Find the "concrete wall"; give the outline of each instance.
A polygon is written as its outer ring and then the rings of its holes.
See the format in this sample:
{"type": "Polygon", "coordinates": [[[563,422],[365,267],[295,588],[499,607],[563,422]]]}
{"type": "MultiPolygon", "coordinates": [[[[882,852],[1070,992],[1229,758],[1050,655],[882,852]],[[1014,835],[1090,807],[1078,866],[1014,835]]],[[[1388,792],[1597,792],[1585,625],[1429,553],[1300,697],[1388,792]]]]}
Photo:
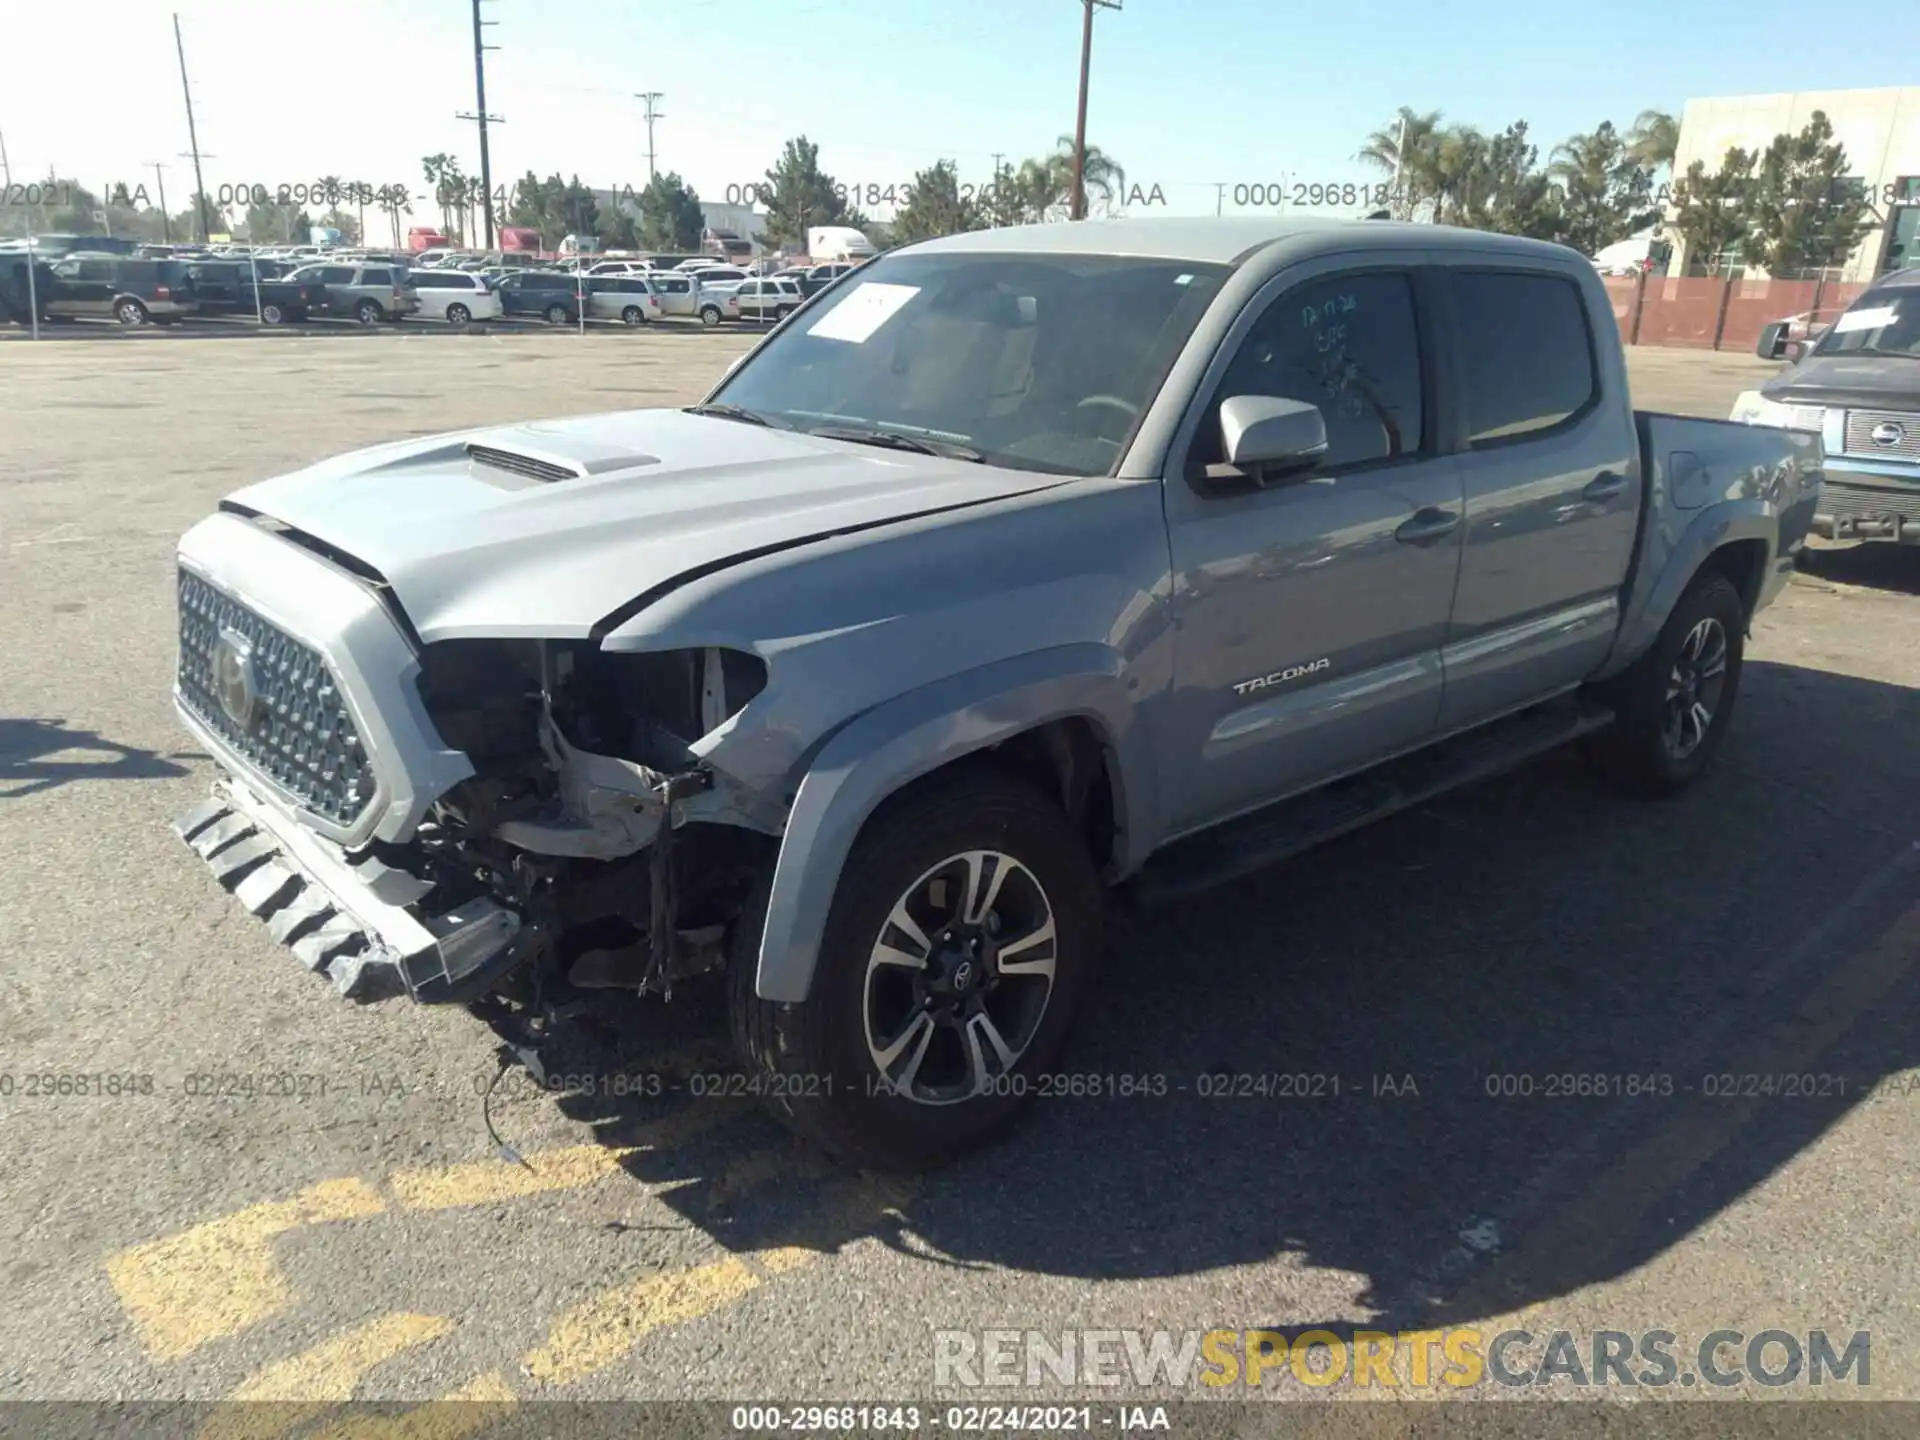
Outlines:
{"type": "MultiPolygon", "coordinates": [[[[1920,86],[1849,90],[1785,93],[1690,99],[1684,105],[1673,173],[1683,174],[1694,160],[1702,161],[1709,173],[1717,170],[1729,147],[1762,151],[1778,134],[1800,132],[1816,110],[1825,112],[1833,126],[1835,139],[1844,145],[1852,174],[1866,182],[1884,222],[1888,212],[1878,197],[1901,175],[1920,175],[1920,86]]],[[[1877,270],[1887,238],[1884,223],[1868,236],[1845,268],[1844,280],[1869,280],[1877,270]]],[[[1684,245],[1676,239],[1672,273],[1685,274],[1684,245]]]]}

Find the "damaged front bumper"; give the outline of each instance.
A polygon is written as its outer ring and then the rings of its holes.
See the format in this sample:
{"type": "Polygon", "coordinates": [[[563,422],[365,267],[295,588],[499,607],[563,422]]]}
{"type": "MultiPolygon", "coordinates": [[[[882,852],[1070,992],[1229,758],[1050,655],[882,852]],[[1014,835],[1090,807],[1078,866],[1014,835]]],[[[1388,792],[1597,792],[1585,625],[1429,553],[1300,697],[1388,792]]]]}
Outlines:
{"type": "Polygon", "coordinates": [[[474,900],[434,913],[431,882],[369,856],[356,858],[298,824],[231,776],[222,776],[209,799],[179,819],[172,827],[248,910],[265,920],[275,942],[288,946],[308,970],[327,976],[343,997],[367,1003],[407,994],[421,1003],[470,1003],[522,964],[532,950],[534,937],[519,915],[488,900],[474,900]]]}

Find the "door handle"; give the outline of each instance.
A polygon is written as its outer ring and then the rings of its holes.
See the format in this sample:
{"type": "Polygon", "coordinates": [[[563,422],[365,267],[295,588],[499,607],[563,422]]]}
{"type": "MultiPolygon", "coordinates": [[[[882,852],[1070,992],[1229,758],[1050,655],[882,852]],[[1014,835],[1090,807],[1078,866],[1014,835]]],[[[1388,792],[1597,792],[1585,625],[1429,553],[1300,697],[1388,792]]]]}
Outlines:
{"type": "Polygon", "coordinates": [[[1460,525],[1460,515],[1456,512],[1434,507],[1423,507],[1393,532],[1397,541],[1404,544],[1427,544],[1452,534],[1460,525]]]}
{"type": "Polygon", "coordinates": [[[1627,484],[1627,478],[1618,472],[1603,472],[1585,487],[1582,493],[1583,500],[1594,502],[1603,502],[1615,498],[1625,491],[1627,484]]]}

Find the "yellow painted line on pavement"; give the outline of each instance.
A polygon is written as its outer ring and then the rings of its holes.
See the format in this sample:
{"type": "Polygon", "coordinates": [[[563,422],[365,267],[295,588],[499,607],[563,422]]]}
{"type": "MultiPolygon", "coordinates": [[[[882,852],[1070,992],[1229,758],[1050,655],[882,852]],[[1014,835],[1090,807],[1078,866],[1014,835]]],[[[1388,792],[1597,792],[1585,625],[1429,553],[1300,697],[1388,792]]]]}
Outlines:
{"type": "Polygon", "coordinates": [[[266,1319],[291,1302],[292,1292],[275,1261],[270,1244],[274,1237],[305,1225],[355,1219],[381,1213],[386,1206],[378,1192],[359,1179],[321,1181],[288,1200],[257,1205],[176,1234],[120,1252],[105,1263],[108,1276],[150,1355],[159,1360],[179,1359],[206,1344],[266,1319]]]}
{"type": "Polygon", "coordinates": [[[300,1354],[266,1367],[229,1394],[200,1433],[200,1440],[275,1440],[304,1427],[331,1407],[351,1400],[360,1383],[374,1368],[406,1350],[441,1337],[453,1328],[453,1321],[442,1317],[393,1312],[334,1336],[300,1354]]]}
{"type": "Polygon", "coordinates": [[[703,1100],[638,1130],[634,1143],[615,1147],[592,1143],[527,1154],[525,1168],[496,1157],[446,1166],[394,1172],[385,1182],[401,1209],[436,1210],[488,1204],[539,1193],[583,1187],[620,1173],[622,1160],[635,1154],[671,1148],[744,1113],[747,1106],[729,1101],[703,1100]]]}
{"type": "Polygon", "coordinates": [[[483,1432],[505,1418],[518,1399],[502,1373],[488,1372],[438,1400],[391,1415],[370,1415],[350,1417],[309,1433],[302,1440],[459,1440],[483,1432]]]}
{"type": "Polygon", "coordinates": [[[554,1324],[545,1344],[527,1354],[522,1363],[527,1375],[542,1385],[564,1384],[585,1377],[623,1358],[643,1336],[663,1327],[698,1319],[731,1304],[762,1282],[737,1256],[723,1260],[689,1269],[645,1276],[598,1294],[563,1314],[554,1324]]]}

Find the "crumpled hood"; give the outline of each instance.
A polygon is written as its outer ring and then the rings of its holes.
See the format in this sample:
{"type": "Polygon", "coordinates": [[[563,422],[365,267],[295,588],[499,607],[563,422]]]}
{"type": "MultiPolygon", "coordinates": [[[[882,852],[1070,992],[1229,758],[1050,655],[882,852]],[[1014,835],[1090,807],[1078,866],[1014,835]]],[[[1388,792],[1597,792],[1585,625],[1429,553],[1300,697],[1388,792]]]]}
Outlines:
{"type": "Polygon", "coordinates": [[[227,501],[308,534],[380,573],[422,638],[580,636],[637,597],[741,558],[817,538],[1059,485],[1063,477],[866,447],[673,410],[641,410],[468,431],[364,449],[239,491],[227,501]]]}
{"type": "Polygon", "coordinates": [[[1920,410],[1920,359],[1895,357],[1834,355],[1810,357],[1783,374],[1768,381],[1760,390],[1767,399],[1781,403],[1882,410],[1920,410]]]}

